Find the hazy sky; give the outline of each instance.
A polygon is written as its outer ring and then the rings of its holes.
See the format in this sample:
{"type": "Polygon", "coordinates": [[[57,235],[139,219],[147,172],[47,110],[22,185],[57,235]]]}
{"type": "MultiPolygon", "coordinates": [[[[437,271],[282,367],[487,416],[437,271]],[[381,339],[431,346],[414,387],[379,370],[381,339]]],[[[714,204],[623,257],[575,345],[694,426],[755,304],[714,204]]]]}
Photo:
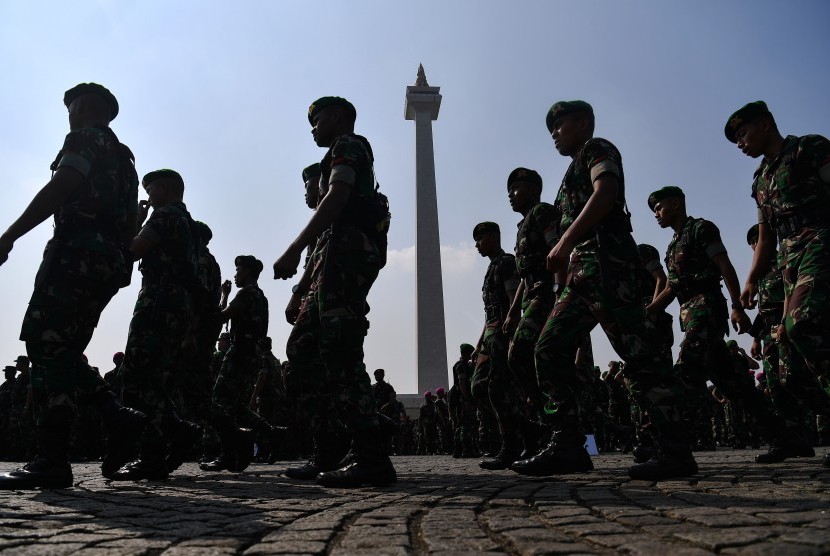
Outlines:
{"type": "MultiPolygon", "coordinates": [[[[266,264],[260,283],[271,303],[270,333],[280,359],[290,328],[282,316],[294,280],[274,282],[267,270],[310,216],[304,205],[300,170],[325,154],[311,140],[307,106],[323,94],[348,97],[358,109],[357,130],[372,142],[379,182],[393,204],[389,261],[369,296],[371,328],[365,345],[368,368],[384,367],[397,392],[414,393],[416,382],[414,239],[414,123],[403,119],[405,87],[414,83],[419,62],[424,65],[430,85],[441,87],[443,102],[434,133],[449,359],[455,360],[460,342],[476,342],[484,318],[480,289],[487,263],[474,250],[470,231],[478,221],[493,220],[501,224],[505,249],[512,250],[518,217],[507,204],[505,178],[517,165],[537,169],[546,181],[542,199],[551,202],[569,161],[556,153],[543,120],[555,100],[583,98],[595,107],[597,134],[614,142],[622,152],[636,239],[665,251],[672,232],[659,229],[644,202],[649,192],[670,183],[685,188],[690,213],[716,221],[742,281],[751,257],[743,237],[756,216],[749,185],[757,162],[746,158],[722,136],[728,114],[750,100],[765,99],[784,133],[830,135],[830,74],[828,68],[830,5],[827,1],[565,2],[424,1],[417,3],[382,1],[253,2],[157,1],[36,2],[0,0],[0,111],[5,126],[0,138],[5,201],[0,206],[0,229],[6,229],[50,176],[49,167],[68,129],[62,93],[79,82],[96,81],[112,89],[122,108],[112,127],[136,155],[139,175],[164,166],[179,170],[186,183],[185,200],[194,217],[209,223],[215,234],[210,247],[228,278],[237,254],[254,254],[266,264]]],[[[0,362],[9,363],[26,348],[16,339],[44,244],[52,233],[47,222],[17,242],[8,262],[0,268],[0,362]]],[[[131,287],[121,290],[105,311],[87,354],[92,364],[109,371],[112,353],[123,349],[140,278],[136,272],[131,287]]],[[[595,331],[595,358],[602,367],[615,355],[595,331]]]]}

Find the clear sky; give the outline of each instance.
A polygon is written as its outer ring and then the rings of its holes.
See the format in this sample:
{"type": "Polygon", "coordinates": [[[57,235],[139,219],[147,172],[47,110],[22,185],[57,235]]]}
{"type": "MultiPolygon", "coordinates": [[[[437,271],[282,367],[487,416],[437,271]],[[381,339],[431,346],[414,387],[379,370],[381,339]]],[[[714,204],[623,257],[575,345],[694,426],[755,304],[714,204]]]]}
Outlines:
{"type": "MultiPolygon", "coordinates": [[[[304,205],[300,170],[325,154],[312,141],[306,116],[309,103],[323,95],[347,96],[358,108],[357,131],[372,141],[379,180],[393,207],[389,262],[369,296],[371,328],[365,345],[368,370],[382,366],[399,393],[414,393],[416,381],[414,239],[415,235],[414,123],[403,119],[405,87],[414,83],[419,62],[424,65],[430,85],[441,87],[443,102],[434,133],[449,358],[454,361],[460,342],[475,343],[484,319],[480,289],[486,265],[474,249],[470,231],[477,222],[491,219],[501,224],[505,249],[512,249],[517,216],[507,204],[505,178],[517,165],[537,169],[546,181],[542,200],[551,201],[569,161],[555,153],[543,119],[554,101],[581,98],[594,105],[597,134],[614,142],[622,152],[636,239],[664,252],[672,233],[658,228],[644,203],[649,192],[670,183],[685,188],[690,213],[716,221],[742,281],[751,259],[744,237],[756,214],[749,192],[756,161],[746,158],[722,136],[728,114],[749,101],[765,99],[784,133],[830,135],[830,74],[828,70],[830,3],[823,1],[631,1],[423,1],[418,3],[385,1],[118,1],[40,2],[0,0],[0,111],[4,125],[0,138],[3,190],[0,229],[6,229],[50,176],[49,167],[68,130],[62,92],[82,81],[105,83],[118,98],[122,109],[112,128],[136,155],[139,174],[163,167],[176,168],[186,180],[185,200],[195,218],[208,222],[215,234],[210,247],[228,278],[237,254],[254,254],[266,264],[260,283],[271,303],[270,333],[280,359],[290,328],[282,316],[294,280],[274,282],[267,270],[310,216],[304,205]]],[[[17,242],[8,262],[0,268],[0,360],[9,363],[25,349],[16,338],[51,224],[45,223],[17,242]]],[[[113,352],[123,350],[140,275],[107,308],[87,353],[92,364],[109,371],[113,352]]],[[[595,331],[595,358],[602,367],[615,355],[595,331]]]]}

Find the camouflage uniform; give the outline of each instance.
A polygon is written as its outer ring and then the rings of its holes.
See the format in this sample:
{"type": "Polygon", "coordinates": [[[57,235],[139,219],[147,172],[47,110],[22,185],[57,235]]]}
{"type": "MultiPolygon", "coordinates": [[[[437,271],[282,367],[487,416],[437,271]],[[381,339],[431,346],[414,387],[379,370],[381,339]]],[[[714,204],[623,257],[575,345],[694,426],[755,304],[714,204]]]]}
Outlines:
{"type": "Polygon", "coordinates": [[[379,412],[383,412],[388,416],[392,417],[393,408],[389,404],[396,399],[396,393],[393,387],[388,383],[382,380],[378,380],[375,384],[372,385],[373,396],[376,404],[376,410],[379,412]],[[384,411],[384,407],[388,408],[384,411]]]}
{"type": "Polygon", "coordinates": [[[470,392],[470,383],[473,371],[472,365],[467,359],[462,359],[453,364],[453,390],[457,392],[458,403],[453,405],[457,408],[453,419],[455,427],[454,432],[454,442],[456,446],[461,446],[466,455],[471,455],[474,451],[475,440],[478,426],[476,422],[475,403],[473,399],[467,396],[470,392]],[[466,386],[462,387],[463,382],[466,386]]]}
{"type": "MultiPolygon", "coordinates": [[[[726,252],[717,227],[710,221],[688,217],[679,233],[675,234],[667,250],[666,263],[669,283],[680,304],[680,323],[684,336],[674,371],[692,391],[696,399],[686,406],[687,417],[693,424],[702,422],[697,412],[710,407],[704,397],[707,393],[705,382],[708,378],[716,385],[719,391],[733,402],[743,403],[747,411],[774,434],[780,431],[781,421],[774,416],[771,405],[735,367],[724,339],[728,331],[729,318],[726,301],[721,291],[721,272],[711,258],[726,252]]],[[[701,430],[700,434],[707,435],[706,431],[701,430]]]]}
{"type": "Polygon", "coordinates": [[[530,398],[537,412],[541,412],[546,400],[539,387],[536,375],[534,352],[536,343],[554,304],[553,279],[552,275],[546,268],[546,257],[549,251],[558,241],[559,214],[553,206],[547,203],[541,202],[533,207],[518,225],[518,229],[515,250],[515,258],[519,276],[526,283],[521,305],[521,318],[512,339],[508,356],[509,367],[516,377],[524,392],[524,398],[530,398]]]}
{"type": "Polygon", "coordinates": [[[371,147],[364,137],[350,133],[336,138],[321,162],[321,195],[326,196],[330,182],[348,183],[352,188],[348,203],[339,221],[323,233],[309,263],[312,267],[312,284],[302,303],[301,308],[287,343],[286,352],[293,369],[303,382],[299,403],[312,430],[317,433],[337,433],[344,423],[352,431],[373,430],[378,424],[370,381],[363,362],[363,341],[369,327],[367,295],[385,261],[386,251],[385,235],[370,232],[361,221],[361,208],[374,194],[375,185],[371,147]]]}
{"type": "Polygon", "coordinates": [[[197,275],[198,239],[196,226],[183,202],[176,202],[154,209],[150,217],[137,235],[154,245],[142,258],[139,268],[143,277],[130,325],[122,370],[125,403],[144,412],[150,419],[141,441],[141,459],[154,462],[163,459],[167,440],[175,423],[173,400],[181,354],[181,345],[190,330],[194,308],[192,293],[198,281],[197,275]]]}
{"type": "Polygon", "coordinates": [[[625,372],[631,383],[631,391],[658,428],[676,427],[680,420],[676,407],[678,390],[672,383],[670,372],[649,340],[653,333],[653,327],[646,317],[637,278],[640,266],[637,247],[631,235],[629,221],[625,212],[625,192],[621,156],[611,142],[593,137],[576,154],[566,173],[554,204],[561,212],[560,232],[564,233],[576,219],[593,193],[593,181],[608,172],[618,179],[618,194],[613,209],[590,235],[584,238],[574,249],[568,271],[566,286],[546,323],[535,350],[539,386],[548,397],[547,411],[560,423],[567,422],[573,431],[580,412],[578,393],[585,385],[576,371],[574,358],[578,347],[597,323],[602,326],[615,350],[625,361],[625,372]]]}
{"type": "Polygon", "coordinates": [[[492,257],[486,273],[482,290],[486,319],[481,343],[481,347],[471,381],[471,393],[483,405],[490,404],[495,413],[503,442],[509,434],[515,437],[519,423],[519,412],[518,403],[520,396],[516,379],[508,369],[508,356],[509,340],[502,328],[512,301],[508,296],[508,291],[516,291],[519,280],[514,255],[501,251],[492,257]]]}
{"type": "Polygon", "coordinates": [[[45,403],[38,405],[37,422],[40,436],[56,446],[63,444],[75,406],[76,387],[88,391],[105,391],[108,387],[100,376],[82,376],[81,357],[91,338],[102,311],[127,278],[129,269],[121,250],[129,214],[136,214],[138,181],[129,149],[120,143],[109,127],[75,129],[68,134],[51,169],[72,168],[85,178],[56,213],[54,235],[48,243],[35,280],[34,290],[24,317],[20,337],[24,341],[33,367],[32,388],[45,403]]]}
{"type": "MultiPolygon", "coordinates": [[[[10,421],[10,417],[15,379],[13,372],[10,377],[7,373],[6,379],[0,387],[0,460],[11,456],[13,449],[10,421]]],[[[14,373],[17,373],[15,368],[14,373]]]]}
{"type": "Polygon", "coordinates": [[[427,396],[425,400],[421,405],[419,409],[419,422],[423,447],[423,455],[433,455],[437,453],[438,443],[438,419],[435,401],[433,396],[427,396]]]}
{"type": "Polygon", "coordinates": [[[764,158],[755,173],[752,194],[759,208],[759,222],[767,223],[777,234],[779,242],[779,267],[782,271],[787,302],[787,312],[783,319],[789,349],[797,351],[803,358],[826,392],[830,392],[830,319],[826,311],[830,298],[830,233],[826,217],[830,201],[830,189],[827,175],[821,176],[820,171],[826,172],[830,164],[830,141],[820,135],[808,135],[803,137],[787,136],[778,155],[770,161],[764,158]]]}

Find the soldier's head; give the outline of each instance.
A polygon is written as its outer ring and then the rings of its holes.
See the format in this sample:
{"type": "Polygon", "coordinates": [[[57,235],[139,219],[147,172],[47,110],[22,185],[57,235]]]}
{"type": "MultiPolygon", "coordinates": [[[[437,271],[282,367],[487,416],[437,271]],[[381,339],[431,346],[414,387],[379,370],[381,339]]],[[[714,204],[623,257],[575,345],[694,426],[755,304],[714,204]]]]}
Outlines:
{"type": "Polygon", "coordinates": [[[236,257],[234,262],[236,269],[234,280],[235,285],[240,288],[257,282],[258,278],[264,267],[262,262],[252,255],[241,255],[236,257]]]}
{"type": "Polygon", "coordinates": [[[475,350],[475,348],[471,345],[466,343],[460,344],[460,354],[462,360],[469,360],[475,350]]]}
{"type": "Polygon", "coordinates": [[[17,368],[14,366],[5,366],[4,371],[5,380],[8,381],[14,380],[15,376],[17,372],[17,368]]]}
{"type": "Polygon", "coordinates": [[[650,194],[648,198],[648,205],[654,214],[658,224],[661,228],[674,227],[680,221],[685,220],[686,215],[685,200],[685,195],[681,188],[674,186],[666,186],[650,194]]]}
{"type": "Polygon", "coordinates": [[[494,222],[481,222],[474,227],[473,236],[476,248],[482,257],[490,257],[498,253],[501,248],[500,241],[500,227],[494,222]]]}
{"type": "Polygon", "coordinates": [[[170,169],[162,169],[150,172],[143,177],[142,184],[148,195],[150,205],[154,208],[158,208],[164,206],[183,200],[184,184],[182,177],[178,172],[170,169]]]}
{"type": "Polygon", "coordinates": [[[125,354],[124,353],[119,351],[114,354],[112,359],[113,363],[117,366],[120,366],[124,360],[125,356],[125,354]]]}
{"type": "Polygon", "coordinates": [[[507,187],[509,202],[513,211],[524,215],[540,201],[543,184],[541,176],[534,170],[518,167],[509,174],[507,181],[507,187]]]}
{"type": "Polygon", "coordinates": [[[375,379],[377,382],[381,382],[384,380],[385,374],[385,370],[381,368],[375,370],[373,374],[374,374],[375,379]]]}
{"type": "Polygon", "coordinates": [[[445,391],[443,387],[440,387],[436,388],[435,393],[438,399],[443,399],[445,396],[445,391]]]}
{"type": "Polygon", "coordinates": [[[321,175],[320,163],[314,163],[303,170],[302,175],[305,191],[305,201],[308,208],[315,209],[318,205],[320,193],[319,183],[321,175]]]}
{"type": "Polygon", "coordinates": [[[226,351],[230,346],[230,333],[224,332],[220,334],[217,342],[217,346],[220,351],[226,351]]]}
{"type": "Polygon", "coordinates": [[[730,340],[726,342],[727,348],[728,348],[730,352],[734,354],[738,352],[739,348],[737,341],[734,340],[730,340]]]}
{"type": "Polygon", "coordinates": [[[556,150],[563,156],[573,157],[584,144],[588,140],[593,137],[595,122],[594,112],[590,103],[580,100],[560,101],[553,104],[546,115],[546,126],[554,142],[556,150]]]}
{"type": "Polygon", "coordinates": [[[65,92],[63,101],[68,110],[70,129],[75,130],[86,127],[107,126],[117,116],[119,109],[118,103],[115,97],[107,88],[95,83],[81,83],[65,92]]]}
{"type": "Polygon", "coordinates": [[[308,120],[312,127],[312,133],[315,143],[321,147],[329,147],[336,138],[353,131],[356,118],[356,108],[347,100],[340,97],[329,96],[320,98],[310,105],[308,112],[308,120]]]}
{"type": "Polygon", "coordinates": [[[22,372],[28,370],[30,365],[29,357],[23,355],[19,355],[15,361],[17,369],[22,372]]]}
{"type": "Polygon", "coordinates": [[[727,121],[724,131],[727,139],[738,147],[745,155],[754,158],[764,155],[768,150],[771,144],[782,139],[773,116],[764,101],[756,101],[747,104],[732,114],[727,121]]]}
{"type": "Polygon", "coordinates": [[[197,226],[199,230],[199,234],[201,242],[203,246],[207,246],[212,239],[213,235],[212,231],[209,226],[205,223],[200,221],[196,221],[197,226]]]}
{"type": "Polygon", "coordinates": [[[271,352],[272,348],[272,339],[266,336],[266,337],[258,339],[256,347],[258,352],[263,355],[271,352]]]}
{"type": "Polygon", "coordinates": [[[747,242],[751,249],[754,251],[758,242],[759,236],[759,224],[754,224],[748,231],[746,236],[747,242]]]}
{"type": "Polygon", "coordinates": [[[426,401],[432,401],[434,398],[433,393],[430,391],[425,391],[424,394],[423,394],[426,401]]]}

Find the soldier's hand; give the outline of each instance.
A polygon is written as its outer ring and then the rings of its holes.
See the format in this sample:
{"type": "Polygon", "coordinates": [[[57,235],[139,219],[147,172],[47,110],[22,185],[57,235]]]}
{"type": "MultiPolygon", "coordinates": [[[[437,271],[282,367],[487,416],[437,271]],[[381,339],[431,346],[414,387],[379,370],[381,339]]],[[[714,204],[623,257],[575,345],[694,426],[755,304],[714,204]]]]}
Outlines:
{"type": "Polygon", "coordinates": [[[13,247],[14,241],[9,239],[4,235],[0,237],[0,265],[6,262],[9,254],[13,247]]]}
{"type": "Polygon", "coordinates": [[[509,314],[505,319],[502,329],[503,333],[508,336],[512,338],[516,326],[515,319],[509,314]]]}
{"type": "Polygon", "coordinates": [[[300,294],[293,293],[291,297],[287,306],[285,312],[286,321],[290,324],[294,325],[299,314],[302,302],[300,294]]]}
{"type": "Polygon", "coordinates": [[[570,259],[573,246],[565,242],[563,238],[553,247],[547,256],[546,263],[548,271],[555,273],[559,271],[567,269],[570,259]]]}
{"type": "Polygon", "coordinates": [[[652,304],[649,304],[645,309],[647,317],[653,322],[656,323],[659,317],[660,310],[652,304]]]}
{"type": "Polygon", "coordinates": [[[741,291],[740,300],[742,304],[745,309],[752,309],[756,306],[757,288],[757,284],[751,283],[746,283],[742,292],[741,291]]]}
{"type": "Polygon", "coordinates": [[[232,284],[230,280],[226,280],[222,283],[221,290],[223,295],[228,296],[232,288],[232,284]]]}
{"type": "Polygon", "coordinates": [[[734,330],[741,334],[743,334],[747,332],[751,326],[751,321],[743,309],[732,308],[730,319],[734,330]]]}
{"type": "Polygon", "coordinates": [[[274,273],[274,279],[287,279],[295,275],[300,262],[301,250],[298,250],[290,246],[286,251],[273,265],[274,273]]]}

